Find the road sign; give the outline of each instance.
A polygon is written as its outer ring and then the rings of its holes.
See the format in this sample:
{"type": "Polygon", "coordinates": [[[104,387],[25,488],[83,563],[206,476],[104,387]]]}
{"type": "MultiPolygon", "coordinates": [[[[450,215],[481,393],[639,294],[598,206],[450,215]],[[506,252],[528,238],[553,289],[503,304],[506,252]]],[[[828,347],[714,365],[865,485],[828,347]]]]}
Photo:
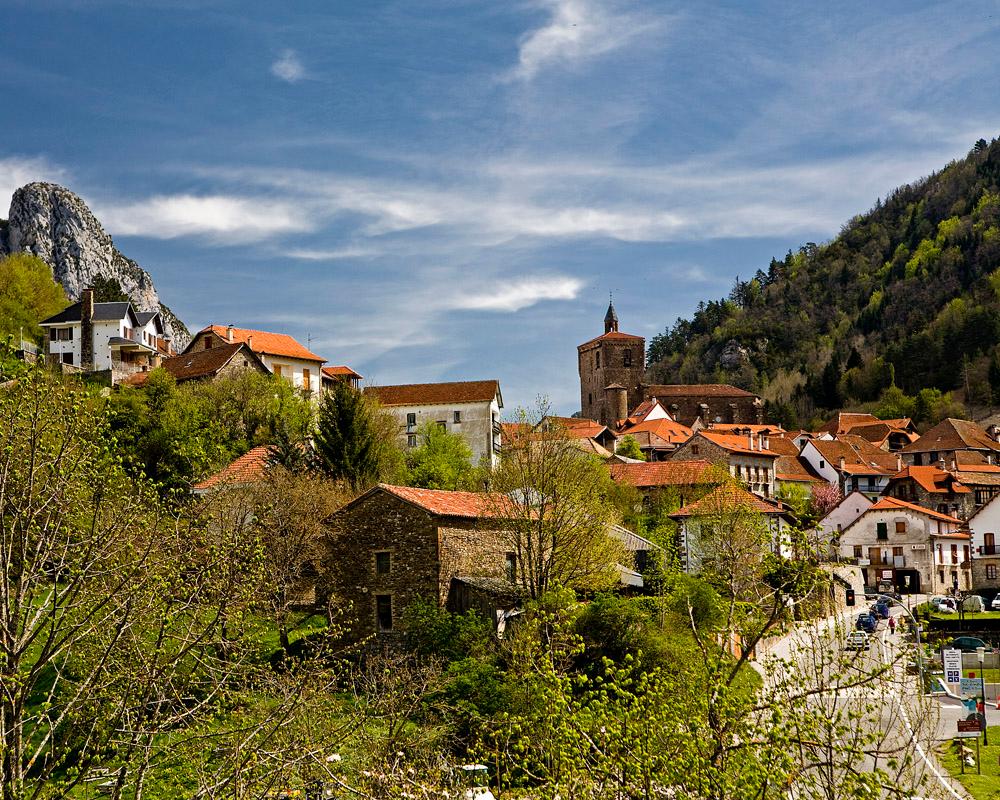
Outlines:
{"type": "Polygon", "coordinates": [[[943,650],[943,664],[945,675],[945,682],[955,684],[960,683],[962,666],[962,654],[960,650],[952,648],[943,650]]]}
{"type": "Polygon", "coordinates": [[[960,678],[960,693],[963,694],[974,695],[978,696],[981,692],[981,680],[978,678],[960,678]]]}
{"type": "Polygon", "coordinates": [[[974,717],[969,719],[957,721],[957,729],[959,733],[968,732],[981,732],[982,729],[980,719],[974,717]]]}

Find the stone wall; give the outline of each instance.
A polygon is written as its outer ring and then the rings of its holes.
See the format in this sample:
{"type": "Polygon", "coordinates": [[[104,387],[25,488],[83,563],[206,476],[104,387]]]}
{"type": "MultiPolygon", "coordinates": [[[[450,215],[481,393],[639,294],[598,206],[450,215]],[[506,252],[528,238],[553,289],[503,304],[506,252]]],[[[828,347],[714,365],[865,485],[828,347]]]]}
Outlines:
{"type": "Polygon", "coordinates": [[[583,417],[596,420],[605,425],[614,425],[614,410],[607,408],[605,387],[617,383],[626,389],[627,405],[629,412],[642,402],[642,383],[644,372],[644,340],[640,338],[630,339],[602,339],[578,350],[578,366],[581,390],[581,412],[583,417]],[[626,353],[630,354],[630,365],[625,365],[626,353]]]}

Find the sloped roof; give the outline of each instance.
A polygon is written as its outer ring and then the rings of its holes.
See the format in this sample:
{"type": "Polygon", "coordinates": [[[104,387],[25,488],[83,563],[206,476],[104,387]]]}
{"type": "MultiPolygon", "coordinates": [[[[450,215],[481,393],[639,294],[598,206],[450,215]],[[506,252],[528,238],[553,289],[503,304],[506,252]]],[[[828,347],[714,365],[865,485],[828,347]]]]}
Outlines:
{"type": "MultiPolygon", "coordinates": [[[[137,315],[130,303],[126,302],[112,302],[94,303],[94,311],[92,319],[96,321],[113,321],[120,320],[129,314],[138,321],[137,315]]],[[[42,321],[40,325],[81,322],[81,315],[82,303],[79,301],[70,305],[60,312],[42,321]]]]}
{"type": "Polygon", "coordinates": [[[234,485],[251,483],[262,479],[268,468],[270,459],[270,446],[262,445],[253,448],[243,455],[236,459],[223,469],[193,486],[194,492],[203,492],[224,485],[234,485]]]}
{"type": "Polygon", "coordinates": [[[414,384],[387,386],[365,386],[364,393],[376,397],[382,405],[387,406],[442,404],[478,402],[490,402],[500,395],[499,381],[491,380],[414,384]]]}
{"type": "Polygon", "coordinates": [[[748,441],[748,436],[742,435],[718,433],[710,430],[700,430],[697,434],[729,452],[759,456],[777,458],[779,454],[769,449],[763,449],[751,447],[748,441]]]}
{"type": "Polygon", "coordinates": [[[916,512],[937,520],[952,523],[957,526],[961,526],[963,524],[960,519],[911,503],[897,499],[893,497],[883,496],[866,511],[879,511],[906,510],[916,512]]]}
{"type": "Polygon", "coordinates": [[[719,423],[710,422],[704,429],[717,433],[742,434],[748,430],[756,434],[762,433],[769,436],[778,437],[786,433],[779,425],[761,424],[719,423]]]}
{"type": "Polygon", "coordinates": [[[932,493],[968,493],[972,490],[965,486],[950,473],[935,466],[908,466],[891,477],[893,481],[908,479],[912,479],[926,491],[932,493]]]}
{"type": "Polygon", "coordinates": [[[323,375],[332,378],[346,377],[360,380],[364,377],[348,366],[344,365],[336,366],[323,366],[322,371],[323,375]]]}
{"type": "Polygon", "coordinates": [[[700,499],[687,505],[670,515],[671,517],[704,516],[729,512],[737,509],[748,510],[767,515],[788,515],[787,510],[779,503],[762,499],[733,483],[727,482],[700,499]]]}
{"type": "Polygon", "coordinates": [[[633,552],[640,551],[659,550],[661,548],[653,542],[620,525],[611,525],[610,534],[622,542],[626,550],[633,552]]]}
{"type": "Polygon", "coordinates": [[[485,517],[499,517],[498,510],[511,501],[503,495],[457,491],[426,489],[385,484],[379,484],[366,494],[380,490],[396,496],[437,516],[442,516],[475,519],[485,517]]]}
{"type": "Polygon", "coordinates": [[[926,432],[916,441],[903,448],[902,452],[911,453],[968,449],[1000,451],[1000,444],[992,439],[981,427],[970,421],[948,418],[939,423],[926,432]]]}
{"type": "Polygon", "coordinates": [[[780,481],[816,483],[827,483],[824,479],[817,475],[806,461],[797,455],[789,455],[781,454],[775,464],[775,478],[780,481]]]}
{"type": "Polygon", "coordinates": [[[580,450],[603,459],[608,459],[614,454],[598,442],[593,438],[589,437],[575,437],[573,442],[580,450]]]}
{"type": "Polygon", "coordinates": [[[880,449],[861,437],[849,435],[842,435],[832,440],[820,439],[810,440],[809,444],[816,449],[832,468],[849,474],[876,475],[891,475],[897,472],[897,457],[880,449]],[[839,461],[843,457],[845,461],[844,467],[840,468],[839,461]]]}
{"type": "Polygon", "coordinates": [[[719,482],[725,478],[713,479],[713,473],[717,468],[710,462],[703,460],[628,463],[613,463],[608,466],[613,480],[640,488],[668,486],[693,485],[719,482]]]}
{"type": "Polygon", "coordinates": [[[594,338],[578,346],[578,350],[585,348],[602,341],[612,340],[613,341],[644,341],[644,337],[629,334],[616,331],[612,331],[594,338]]]}
{"type": "MultiPolygon", "coordinates": [[[[198,350],[163,360],[161,366],[178,381],[206,378],[213,376],[222,369],[242,350],[243,356],[262,372],[269,372],[257,355],[243,343],[236,343],[217,346],[204,350],[198,350]]],[[[150,372],[141,372],[128,377],[125,382],[135,386],[142,386],[146,381],[150,372]]]]}
{"type": "Polygon", "coordinates": [[[652,385],[645,387],[645,394],[650,397],[694,397],[705,396],[728,397],[757,397],[753,393],[725,384],[672,384],[670,385],[652,385]]]}
{"type": "MultiPolygon", "coordinates": [[[[234,328],[233,327],[233,342],[243,342],[249,344],[255,353],[324,363],[325,359],[313,353],[289,335],[250,329],[234,328]]],[[[224,341],[228,341],[228,326],[216,325],[210,325],[199,331],[195,338],[202,333],[210,331],[218,336],[224,341]]],[[[191,350],[194,340],[187,349],[191,350]]]]}
{"type": "Polygon", "coordinates": [[[625,427],[618,432],[621,436],[635,436],[645,434],[656,437],[668,443],[681,444],[691,438],[693,431],[688,427],[671,419],[662,418],[658,419],[647,420],[625,427]]]}

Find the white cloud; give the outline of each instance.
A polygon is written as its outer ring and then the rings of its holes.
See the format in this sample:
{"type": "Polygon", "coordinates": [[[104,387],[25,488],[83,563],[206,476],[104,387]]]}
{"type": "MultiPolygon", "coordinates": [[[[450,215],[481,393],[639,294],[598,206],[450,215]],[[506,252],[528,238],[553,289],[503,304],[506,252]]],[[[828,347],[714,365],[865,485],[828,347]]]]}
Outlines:
{"type": "Polygon", "coordinates": [[[289,49],[284,51],[278,59],[271,64],[271,73],[280,79],[290,83],[294,83],[303,79],[306,77],[306,71],[298,55],[294,50],[289,49]]]}
{"type": "Polygon", "coordinates": [[[520,42],[518,64],[511,73],[512,78],[530,81],[543,69],[554,65],[571,66],[617,49],[648,27],[649,23],[632,14],[616,13],[609,8],[605,0],[541,0],[539,4],[551,11],[547,24],[526,34],[520,42]]]}
{"type": "Polygon", "coordinates": [[[583,286],[583,281],[570,277],[553,277],[551,278],[526,278],[518,280],[501,282],[488,281],[485,288],[461,293],[445,301],[446,307],[456,310],[478,310],[514,312],[547,300],[574,300],[583,286]]]}
{"type": "Polygon", "coordinates": [[[283,252],[288,257],[309,261],[327,261],[369,257],[379,254],[375,248],[345,247],[343,248],[327,249],[294,248],[283,252]]]}
{"type": "Polygon", "coordinates": [[[49,181],[65,184],[67,175],[65,170],[53,165],[43,158],[18,157],[0,158],[0,218],[7,218],[9,211],[9,202],[15,190],[28,183],[39,181],[49,181]]]}
{"type": "Polygon", "coordinates": [[[257,241],[280,234],[309,231],[313,226],[313,222],[304,210],[287,201],[264,198],[215,195],[211,196],[184,195],[156,196],[135,203],[100,205],[95,210],[95,214],[113,234],[168,239],[184,236],[203,236],[223,242],[257,241]]]}

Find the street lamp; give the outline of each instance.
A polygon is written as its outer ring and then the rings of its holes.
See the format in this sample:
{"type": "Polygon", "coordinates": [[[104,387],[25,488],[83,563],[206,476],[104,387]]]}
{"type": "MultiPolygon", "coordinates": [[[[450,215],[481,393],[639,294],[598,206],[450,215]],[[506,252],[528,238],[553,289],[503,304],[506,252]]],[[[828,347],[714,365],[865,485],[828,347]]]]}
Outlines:
{"type": "Polygon", "coordinates": [[[986,714],[985,691],[985,677],[984,673],[985,655],[985,647],[978,647],[976,650],[980,671],[980,677],[983,724],[983,745],[988,747],[988,727],[986,714]]]}
{"type": "MultiPolygon", "coordinates": [[[[913,626],[916,640],[917,656],[917,664],[920,683],[920,691],[922,695],[926,688],[924,681],[922,654],[922,649],[920,635],[920,627],[919,622],[907,606],[898,606],[904,609],[913,626]]],[[[880,594],[875,597],[888,601],[890,607],[897,602],[894,598],[884,594],[880,594]]]]}

